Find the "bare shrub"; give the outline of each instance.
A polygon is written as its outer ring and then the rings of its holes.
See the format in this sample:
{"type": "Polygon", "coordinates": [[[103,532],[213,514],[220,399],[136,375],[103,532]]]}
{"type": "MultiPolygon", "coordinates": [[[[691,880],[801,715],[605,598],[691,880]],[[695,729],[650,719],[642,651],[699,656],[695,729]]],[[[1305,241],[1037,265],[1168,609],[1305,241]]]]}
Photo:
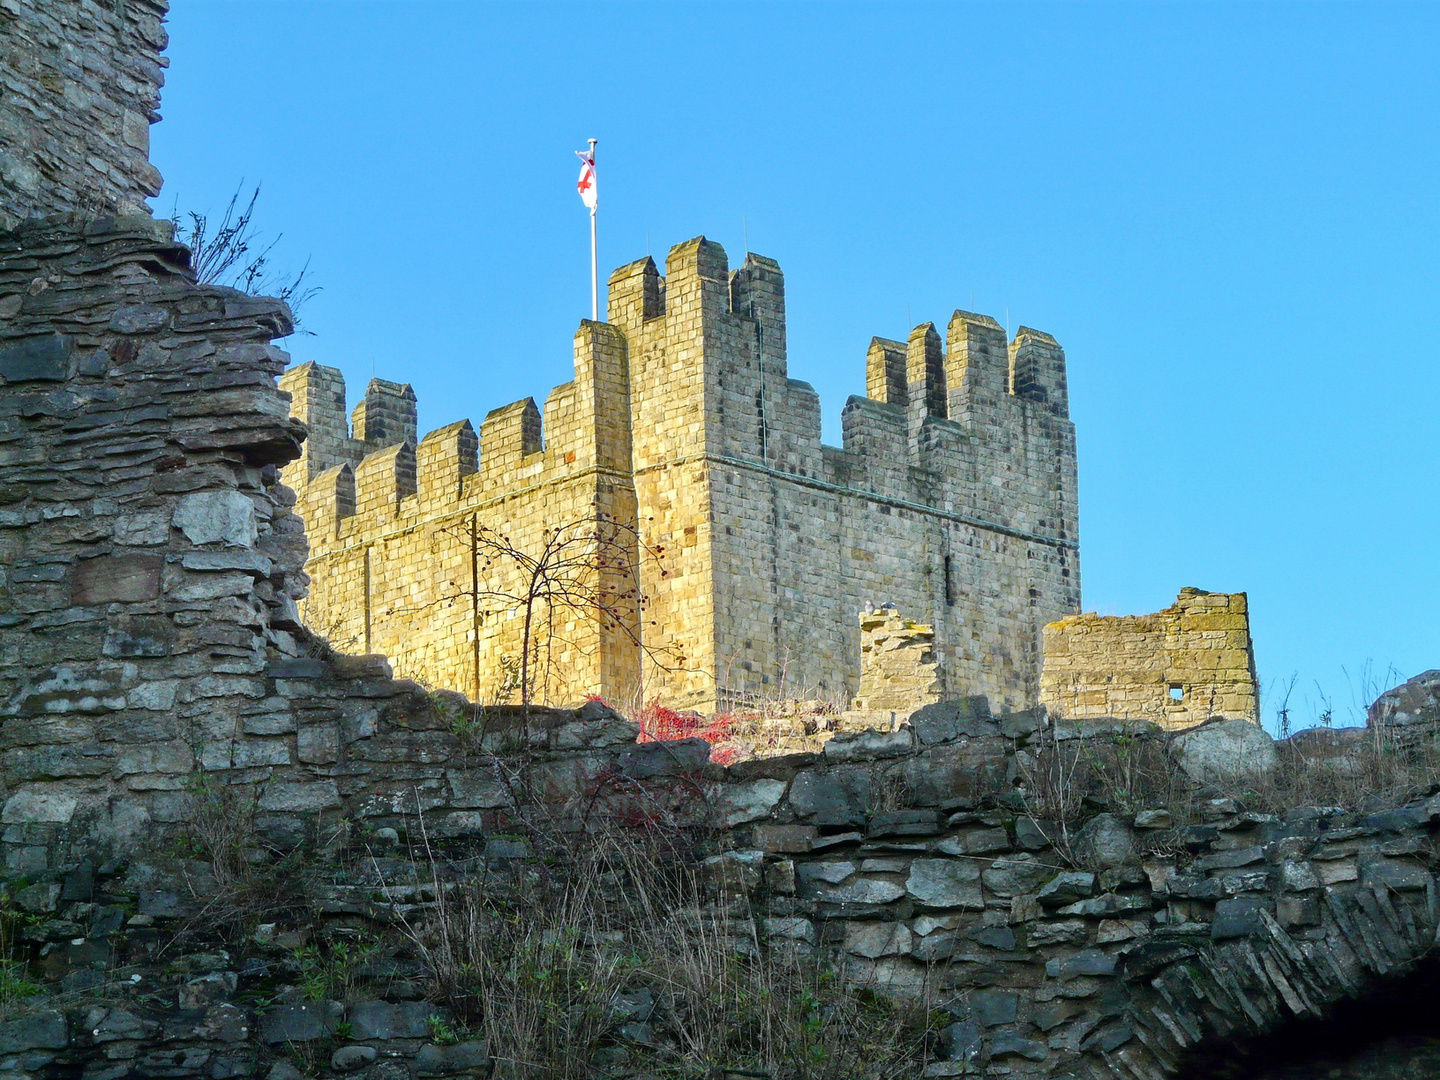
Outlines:
{"type": "Polygon", "coordinates": [[[883,1078],[915,1075],[925,1050],[928,1014],[847,986],[819,953],[803,942],[769,941],[743,893],[712,890],[690,835],[663,822],[625,828],[593,817],[583,832],[561,828],[531,837],[540,858],[442,887],[443,868],[434,865],[437,901],[429,915],[405,927],[433,978],[435,997],[486,1039],[502,1077],[588,1079],[623,1057],[628,1071],[640,1066],[674,1077],[711,1077],[723,1070],[749,1070],[778,1080],[851,1077],[883,1078]]]}
{"type": "Polygon", "coordinates": [[[182,216],[177,208],[172,215],[176,241],[190,248],[192,269],[199,283],[225,285],[253,295],[273,296],[290,306],[294,327],[299,328],[298,312],[320,289],[309,282],[309,259],[296,274],[278,272],[273,265],[273,253],[283,234],[265,242],[253,219],[261,187],[257,184],[244,205],[239,202],[245,185],[243,179],[217,221],[209,214],[189,210],[182,216]]]}

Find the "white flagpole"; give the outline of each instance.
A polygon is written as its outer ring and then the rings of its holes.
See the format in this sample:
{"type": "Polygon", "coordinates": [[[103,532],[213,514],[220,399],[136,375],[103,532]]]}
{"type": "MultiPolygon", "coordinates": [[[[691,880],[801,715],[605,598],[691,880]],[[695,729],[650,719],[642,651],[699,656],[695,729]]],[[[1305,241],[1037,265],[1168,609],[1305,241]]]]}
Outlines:
{"type": "MultiPolygon", "coordinates": [[[[598,322],[598,268],[596,218],[596,213],[598,206],[598,171],[596,175],[597,206],[590,209],[591,265],[592,273],[592,320],[598,322]]],[[[595,148],[597,144],[597,139],[589,139],[591,163],[594,169],[595,148]]]]}

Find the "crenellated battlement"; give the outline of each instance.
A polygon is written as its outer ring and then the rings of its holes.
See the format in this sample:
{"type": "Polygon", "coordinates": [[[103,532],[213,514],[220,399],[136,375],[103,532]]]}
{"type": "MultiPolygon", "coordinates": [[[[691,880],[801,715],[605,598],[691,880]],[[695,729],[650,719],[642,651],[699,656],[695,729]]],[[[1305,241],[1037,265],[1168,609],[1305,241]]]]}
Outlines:
{"type": "MultiPolygon", "coordinates": [[[[609,278],[608,323],[583,321],[575,337],[575,378],[548,393],[495,408],[478,427],[461,420],[416,439],[415,396],[411,386],[373,378],[347,424],[344,380],[336,370],[307,363],[281,380],[312,432],[304,456],[285,471],[311,519],[317,594],[327,589],[325,563],[364,548],[372,586],[380,550],[402,536],[431,536],[425,556],[441,558],[462,519],[521,534],[571,508],[604,504],[638,522],[644,543],[667,552],[666,573],[641,583],[657,620],[697,661],[690,669],[661,676],[671,700],[705,703],[727,695],[762,694],[796,668],[822,691],[850,697],[859,681],[853,612],[868,603],[895,602],[935,627],[938,669],[950,692],[988,693],[1003,703],[1030,704],[1038,690],[1040,627],[1079,608],[1074,429],[1069,420],[1064,351],[1051,336],[1022,326],[1011,341],[990,316],[956,309],[944,325],[922,321],[902,339],[874,336],[864,357],[865,396],[850,397],[842,411],[842,446],[822,445],[820,399],[810,384],[788,377],[784,274],[776,261],[752,253],[733,271],[723,248],[699,236],[670,249],[663,274],[649,256],[616,269],[609,278]]],[[[427,660],[416,671],[434,683],[463,685],[427,660]]],[[[471,571],[458,563],[443,571],[453,583],[471,571]]],[[[411,580],[405,610],[423,606],[411,580]]],[[[325,602],[343,607],[348,585],[325,602]]]]}

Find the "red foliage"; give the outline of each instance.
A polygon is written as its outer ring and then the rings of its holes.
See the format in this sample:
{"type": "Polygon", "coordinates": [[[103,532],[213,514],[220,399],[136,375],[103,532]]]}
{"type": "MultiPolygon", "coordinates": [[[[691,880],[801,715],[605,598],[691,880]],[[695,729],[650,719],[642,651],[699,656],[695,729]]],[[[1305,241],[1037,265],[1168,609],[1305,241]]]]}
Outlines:
{"type": "Polygon", "coordinates": [[[711,719],[694,712],[679,712],[661,705],[656,701],[652,701],[641,709],[635,718],[640,724],[639,742],[668,741],[700,737],[712,745],[710,760],[718,764],[729,765],[738,757],[739,749],[729,744],[734,718],[729,714],[720,714],[711,719]]]}

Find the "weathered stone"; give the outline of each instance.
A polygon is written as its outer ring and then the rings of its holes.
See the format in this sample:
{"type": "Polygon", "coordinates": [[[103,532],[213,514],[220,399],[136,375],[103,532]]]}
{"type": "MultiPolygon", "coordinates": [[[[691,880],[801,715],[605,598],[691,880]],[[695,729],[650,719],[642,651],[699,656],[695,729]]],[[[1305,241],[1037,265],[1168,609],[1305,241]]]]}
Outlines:
{"type": "Polygon", "coordinates": [[[911,949],[911,932],[904,923],[886,923],[880,922],[868,923],[850,922],[846,928],[844,947],[847,953],[870,958],[908,953],[911,949]]]}
{"type": "Polygon", "coordinates": [[[63,381],[69,377],[70,361],[74,351],[73,339],[61,334],[50,333],[23,338],[0,347],[0,378],[9,383],[32,381],[63,381]]]}
{"type": "Polygon", "coordinates": [[[755,847],[767,852],[800,854],[809,852],[818,836],[818,830],[815,826],[763,824],[754,826],[753,833],[755,847]]]}
{"type": "Polygon", "coordinates": [[[254,503],[247,495],[232,490],[190,493],[181,498],[173,516],[173,523],[193,544],[222,543],[228,547],[253,547],[258,537],[254,503]]]}
{"type": "Polygon", "coordinates": [[[109,329],[124,334],[141,334],[153,332],[167,325],[170,317],[169,312],[158,306],[146,304],[135,304],[117,308],[110,320],[109,329]]]}
{"type": "Polygon", "coordinates": [[[987,1028],[1016,1022],[1018,1014],[1019,995],[1011,990],[985,989],[972,992],[968,1001],[971,1017],[982,1026],[987,1028]]]}
{"type": "Polygon", "coordinates": [[[945,838],[935,845],[935,850],[940,853],[951,855],[975,855],[1009,851],[1011,846],[1009,836],[1003,828],[965,830],[955,836],[945,838]]]}
{"type": "Polygon", "coordinates": [[[836,735],[825,743],[822,755],[828,760],[841,762],[899,757],[908,754],[913,749],[914,737],[908,727],[891,732],[881,732],[869,730],[853,734],[836,735]]]}
{"type": "Polygon", "coordinates": [[[1076,856],[1082,863],[1099,868],[1119,866],[1129,859],[1134,849],[1134,837],[1129,827],[1114,814],[1102,813],[1089,820],[1075,835],[1073,846],[1076,856]]]}
{"type": "Polygon", "coordinates": [[[826,826],[854,824],[864,824],[873,795],[874,778],[868,770],[848,767],[822,771],[816,770],[803,772],[795,778],[790,788],[789,802],[799,816],[812,819],[815,825],[826,826]]]}
{"type": "Polygon", "coordinates": [[[273,783],[267,786],[259,801],[259,809],[271,811],[308,812],[333,808],[342,805],[334,781],[321,781],[312,783],[273,783]]]}
{"type": "Polygon", "coordinates": [[[1044,1061],[1049,1055],[1049,1051],[1044,1044],[1010,1031],[996,1033],[990,1044],[990,1057],[995,1059],[1011,1056],[1018,1056],[1035,1061],[1044,1061]]]}
{"type": "Polygon", "coordinates": [[[1050,959],[1046,964],[1046,973],[1048,977],[1066,980],[1081,976],[1108,976],[1114,973],[1116,965],[1115,958],[1099,950],[1085,950],[1068,957],[1050,959]]]}
{"type": "Polygon", "coordinates": [[[1138,829],[1161,829],[1170,828],[1172,824],[1172,816],[1169,810],[1160,808],[1140,811],[1134,819],[1134,827],[1138,829]]]}
{"type": "Polygon", "coordinates": [[[1248,720],[1222,720],[1210,722],[1176,736],[1172,742],[1172,752],[1179,767],[1193,779],[1205,783],[1235,780],[1267,773],[1276,766],[1278,759],[1273,739],[1256,723],[1248,720]]]}
{"type": "Polygon", "coordinates": [[[26,1051],[45,1049],[64,1049],[68,1044],[67,1026],[63,1012],[52,1009],[10,1020],[0,1020],[0,1055],[21,1053],[26,1051]]]}
{"type": "Polygon", "coordinates": [[[1078,919],[1063,919],[1065,920],[1028,923],[1026,929],[1026,940],[1029,945],[1036,948],[1062,944],[1081,944],[1088,938],[1087,924],[1078,919]]]}
{"type": "Polygon", "coordinates": [[[976,1022],[966,1020],[951,1024],[941,1030],[938,1051],[941,1058],[946,1061],[968,1061],[976,1056],[982,1048],[983,1030],[976,1022]]]}
{"type": "Polygon", "coordinates": [[[330,1061],[331,1068],[338,1072],[351,1072],[371,1064],[377,1058],[377,1051],[374,1047],[359,1045],[348,1045],[337,1049],[332,1053],[330,1061]]]}
{"type": "Polygon", "coordinates": [[[985,888],[996,896],[1008,898],[1024,893],[1033,892],[1054,873],[1053,868],[1042,864],[1035,856],[1028,853],[1021,853],[996,859],[981,875],[985,888]]]}
{"type": "Polygon", "coordinates": [[[485,1042],[466,1042],[444,1047],[428,1044],[422,1047],[415,1058],[416,1074],[422,1077],[451,1075],[470,1072],[484,1075],[490,1067],[490,1059],[485,1042]]]}
{"type": "Polygon", "coordinates": [[[153,600],[160,595],[163,560],[159,555],[132,554],[103,556],[79,560],[75,565],[70,601],[76,606],[80,606],[153,600]]]}
{"type": "Polygon", "coordinates": [[[1023,849],[1029,851],[1041,851],[1051,846],[1051,842],[1047,833],[1038,823],[1027,817],[1018,817],[1015,822],[1015,830],[1016,844],[1023,849]]]}
{"type": "Polygon", "coordinates": [[[33,790],[19,792],[8,799],[0,813],[0,824],[44,823],[66,824],[71,820],[78,806],[78,799],[73,795],[33,790]]]}
{"type": "Polygon", "coordinates": [[[1053,877],[1042,887],[1037,895],[1037,899],[1042,905],[1056,907],[1093,896],[1095,889],[1095,875],[1087,872],[1064,872],[1053,877]]]}
{"type": "Polygon", "coordinates": [[[429,1019],[433,1016],[443,1020],[449,1018],[446,1011],[427,1002],[403,1002],[393,1003],[375,1000],[357,1002],[350,1007],[347,1014],[354,1039],[367,1041],[426,1037],[429,1032],[429,1019]]]}
{"type": "Polygon", "coordinates": [[[998,725],[991,715],[988,698],[981,695],[936,702],[926,705],[910,716],[909,723],[921,743],[928,745],[952,741],[961,737],[984,737],[998,734],[998,725]]]}
{"type": "Polygon", "coordinates": [[[1064,916],[1109,917],[1147,910],[1152,906],[1149,898],[1144,896],[1108,893],[1094,898],[1080,901],[1057,909],[1057,914],[1064,916]]]}
{"type": "Polygon", "coordinates": [[[1392,725],[1440,724],[1440,669],[1434,669],[1422,673],[1380,695],[1367,709],[1367,724],[1373,727],[1392,725]]]}
{"type": "Polygon", "coordinates": [[[821,889],[817,894],[818,898],[831,903],[879,905],[887,904],[905,895],[906,889],[891,881],[857,878],[844,884],[821,889]]]}
{"type": "Polygon", "coordinates": [[[202,1010],[224,999],[235,992],[237,985],[237,976],[235,972],[225,971],[210,973],[181,985],[177,992],[178,1007],[183,1010],[202,1010]]]}
{"type": "Polygon", "coordinates": [[[626,776],[636,779],[692,774],[700,771],[709,759],[711,748],[709,743],[699,737],[677,740],[658,741],[641,744],[621,755],[620,766],[626,776]]]}
{"type": "Polygon", "coordinates": [[[980,910],[985,906],[980,885],[981,873],[979,863],[969,859],[930,859],[917,859],[911,864],[904,892],[920,903],[932,907],[980,910]]]}
{"type": "Polygon", "coordinates": [[[1217,941],[1246,936],[1259,932],[1263,925],[1260,914],[1266,907],[1264,901],[1255,898],[1241,897],[1219,901],[1216,906],[1214,918],[1211,923],[1211,937],[1217,941]]]}
{"type": "Polygon", "coordinates": [[[784,797],[787,787],[785,782],[772,779],[759,779],[746,784],[727,785],[718,791],[716,800],[724,825],[729,826],[760,820],[770,815],[784,797]]]}
{"type": "Polygon", "coordinates": [[[331,1035],[343,1017],[343,1010],[337,1002],[306,1002],[299,1004],[276,1006],[266,1012],[261,1019],[260,1036],[262,1041],[270,1045],[311,1042],[326,1038],[331,1035]]]}

